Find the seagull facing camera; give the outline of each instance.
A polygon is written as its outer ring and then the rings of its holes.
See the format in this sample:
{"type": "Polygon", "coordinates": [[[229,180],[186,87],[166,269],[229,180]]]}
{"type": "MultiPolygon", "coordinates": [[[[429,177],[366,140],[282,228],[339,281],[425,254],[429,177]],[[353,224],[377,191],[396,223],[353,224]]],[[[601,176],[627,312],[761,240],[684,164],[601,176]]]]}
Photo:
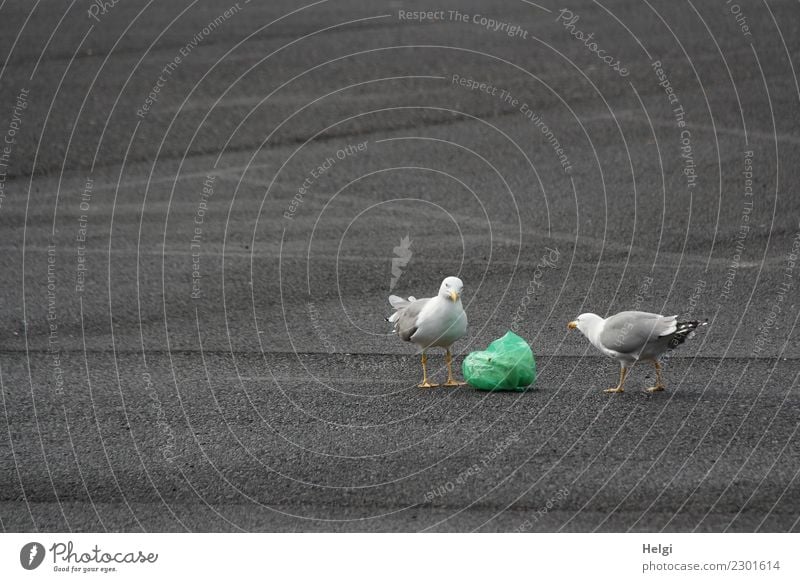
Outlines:
{"type": "Polygon", "coordinates": [[[394,324],[394,330],[402,339],[418,346],[421,353],[423,378],[418,387],[427,388],[439,386],[430,382],[427,375],[427,350],[432,347],[445,347],[448,376],[445,386],[461,386],[464,382],[458,382],[453,378],[450,345],[465,335],[467,327],[467,317],[461,302],[463,282],[458,277],[448,277],[443,280],[436,297],[417,299],[412,296],[406,300],[394,295],[389,295],[389,301],[396,311],[385,320],[394,324]]]}
{"type": "Polygon", "coordinates": [[[617,386],[603,390],[607,393],[624,393],[623,385],[628,371],[637,361],[643,360],[652,362],[656,371],[656,384],[646,390],[651,393],[665,390],[665,386],[662,379],[662,369],[659,360],[660,356],[683,343],[696,328],[707,325],[707,321],[695,321],[677,322],[677,316],[663,316],[658,314],[636,311],[624,311],[605,319],[593,313],[585,313],[567,324],[569,329],[578,329],[589,341],[595,347],[606,355],[618,360],[620,364],[620,377],[617,386]]]}

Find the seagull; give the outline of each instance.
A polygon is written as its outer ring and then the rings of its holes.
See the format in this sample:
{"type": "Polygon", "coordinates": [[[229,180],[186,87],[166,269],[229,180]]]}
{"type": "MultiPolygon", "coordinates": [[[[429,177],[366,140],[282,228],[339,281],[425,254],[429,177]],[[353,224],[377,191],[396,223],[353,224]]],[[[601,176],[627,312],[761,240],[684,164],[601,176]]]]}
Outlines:
{"type": "Polygon", "coordinates": [[[707,325],[707,321],[695,321],[677,322],[677,316],[668,316],[638,311],[624,311],[605,319],[593,313],[585,313],[568,323],[568,329],[578,329],[593,345],[607,356],[617,359],[620,364],[620,378],[617,386],[603,391],[607,393],[624,393],[623,385],[628,369],[640,360],[650,360],[656,369],[656,384],[646,390],[652,393],[664,390],[659,357],[664,353],[679,346],[698,327],[707,325]]]}
{"type": "Polygon", "coordinates": [[[427,360],[427,350],[432,347],[445,347],[448,376],[444,386],[456,386],[465,385],[453,378],[450,347],[453,343],[465,335],[467,327],[467,317],[462,305],[460,297],[463,289],[463,282],[458,277],[447,277],[442,281],[437,297],[417,299],[412,296],[406,300],[394,295],[389,295],[389,301],[396,311],[385,320],[394,324],[394,331],[404,340],[416,344],[420,349],[423,374],[422,382],[418,386],[422,388],[430,388],[439,386],[429,381],[426,368],[427,360]]]}

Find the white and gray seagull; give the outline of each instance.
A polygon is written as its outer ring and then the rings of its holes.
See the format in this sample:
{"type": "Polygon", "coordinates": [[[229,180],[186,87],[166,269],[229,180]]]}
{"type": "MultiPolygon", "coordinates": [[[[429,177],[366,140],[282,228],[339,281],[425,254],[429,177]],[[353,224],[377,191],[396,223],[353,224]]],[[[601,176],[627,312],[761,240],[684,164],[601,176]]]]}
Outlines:
{"type": "Polygon", "coordinates": [[[446,277],[442,283],[436,297],[417,299],[411,296],[406,300],[394,295],[389,295],[389,301],[396,311],[386,320],[394,324],[394,331],[404,340],[416,344],[420,349],[423,374],[422,382],[418,386],[422,388],[431,388],[439,385],[429,382],[427,372],[427,349],[434,347],[445,347],[448,376],[445,386],[461,386],[464,382],[458,382],[453,378],[450,345],[465,335],[467,327],[467,317],[461,302],[461,295],[463,288],[463,282],[457,277],[446,277]]]}
{"type": "Polygon", "coordinates": [[[568,329],[578,329],[599,350],[607,356],[617,359],[620,364],[620,378],[617,386],[603,391],[607,393],[624,393],[623,385],[629,368],[639,360],[652,361],[656,371],[656,384],[646,390],[650,393],[664,390],[665,386],[662,379],[661,365],[659,359],[662,354],[681,345],[696,328],[707,325],[707,321],[693,321],[677,322],[677,316],[668,316],[638,311],[624,311],[604,319],[594,313],[584,313],[568,324],[568,329]]]}

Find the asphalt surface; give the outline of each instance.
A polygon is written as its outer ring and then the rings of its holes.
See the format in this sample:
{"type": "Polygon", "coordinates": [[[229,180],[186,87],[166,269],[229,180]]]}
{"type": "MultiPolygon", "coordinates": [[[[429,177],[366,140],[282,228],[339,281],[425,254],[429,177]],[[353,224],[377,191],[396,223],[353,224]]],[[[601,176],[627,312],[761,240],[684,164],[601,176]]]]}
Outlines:
{"type": "MultiPolygon", "coordinates": [[[[100,10],[87,3],[0,3],[0,108],[1,170],[0,419],[0,528],[14,531],[800,531],[800,420],[798,304],[800,101],[796,62],[800,51],[800,4],[786,0],[737,5],[715,2],[573,2],[569,7],[544,2],[322,2],[302,8],[294,3],[124,2],[100,10]],[[462,277],[470,331],[455,347],[458,361],[514,327],[534,348],[540,376],[526,393],[486,393],[465,387],[419,390],[420,368],[412,347],[387,332],[388,294],[430,296],[447,274],[462,277]],[[618,370],[565,324],[581,312],[609,313],[636,308],[711,322],[667,360],[665,393],[645,394],[653,376],[645,364],[634,369],[624,394],[605,395],[618,370]],[[409,12],[435,11],[424,23],[409,12]]],[[[433,374],[444,379],[442,355],[431,354],[433,374]]]]}

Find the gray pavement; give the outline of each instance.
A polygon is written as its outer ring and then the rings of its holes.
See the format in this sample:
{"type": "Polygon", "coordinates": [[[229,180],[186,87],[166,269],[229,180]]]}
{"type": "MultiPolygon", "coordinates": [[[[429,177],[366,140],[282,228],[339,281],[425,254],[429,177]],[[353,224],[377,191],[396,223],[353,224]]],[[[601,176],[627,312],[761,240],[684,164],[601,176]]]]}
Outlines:
{"type": "MultiPolygon", "coordinates": [[[[0,3],[0,140],[11,140],[0,152],[0,268],[4,274],[0,299],[0,528],[13,531],[800,531],[800,421],[798,304],[800,99],[796,62],[800,47],[800,4],[784,0],[740,7],[739,16],[722,0],[709,3],[577,2],[566,8],[551,2],[323,2],[303,8],[294,3],[118,2],[104,12],[50,1],[0,3]],[[388,294],[430,296],[447,274],[463,278],[470,328],[456,347],[458,361],[514,327],[534,348],[540,377],[527,393],[484,393],[469,388],[418,390],[419,364],[412,347],[387,332],[388,294]],[[644,365],[635,368],[624,395],[601,394],[616,380],[617,368],[565,324],[581,312],[609,313],[633,308],[710,320],[710,324],[667,359],[667,392],[645,394],[653,373],[644,365]],[[435,12],[422,23],[413,12],[435,12]]],[[[431,355],[435,376],[444,378],[443,357],[431,355]]]]}

